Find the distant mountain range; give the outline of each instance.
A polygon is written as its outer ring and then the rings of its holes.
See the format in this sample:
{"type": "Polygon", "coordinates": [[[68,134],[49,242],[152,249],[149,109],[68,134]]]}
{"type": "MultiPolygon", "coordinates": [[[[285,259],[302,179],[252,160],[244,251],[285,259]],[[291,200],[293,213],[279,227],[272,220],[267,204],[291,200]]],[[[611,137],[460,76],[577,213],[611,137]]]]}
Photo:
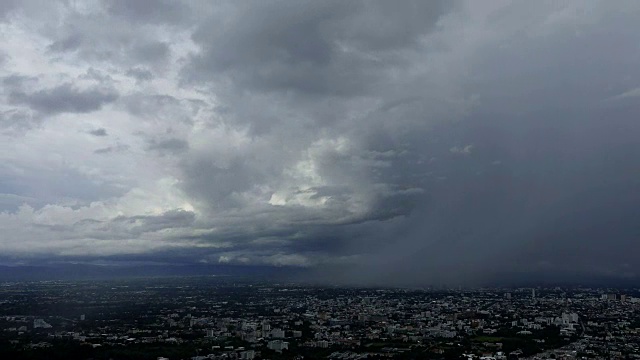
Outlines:
{"type": "Polygon", "coordinates": [[[221,276],[238,276],[271,279],[285,279],[297,271],[304,271],[299,268],[260,266],[207,265],[157,265],[113,266],[82,264],[57,264],[53,265],[0,266],[0,281],[29,281],[52,280],[80,280],[149,277],[194,276],[216,275],[221,276]]]}
{"type": "MultiPolygon", "coordinates": [[[[58,280],[97,280],[154,277],[209,276],[228,276],[250,278],[258,280],[291,281],[309,282],[319,284],[350,286],[360,286],[355,283],[334,282],[331,278],[324,277],[320,280],[314,274],[313,270],[298,267],[250,266],[194,264],[182,265],[105,265],[79,264],[14,265],[0,265],[0,281],[35,281],[58,280]]],[[[586,276],[582,274],[564,274],[539,272],[533,273],[511,272],[494,276],[481,284],[466,284],[466,286],[511,287],[555,286],[614,287],[627,288],[636,287],[640,288],[640,282],[636,277],[628,278],[613,276],[586,276]]],[[[394,287],[426,287],[431,285],[457,287],[457,284],[417,284],[409,283],[387,284],[380,284],[368,283],[367,287],[387,286],[394,287]]]]}

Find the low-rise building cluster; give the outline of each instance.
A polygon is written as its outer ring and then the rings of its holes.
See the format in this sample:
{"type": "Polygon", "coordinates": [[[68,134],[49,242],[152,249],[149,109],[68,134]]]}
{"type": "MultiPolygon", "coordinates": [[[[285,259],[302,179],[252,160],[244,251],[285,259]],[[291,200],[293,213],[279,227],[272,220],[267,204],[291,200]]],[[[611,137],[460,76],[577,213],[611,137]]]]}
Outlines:
{"type": "Polygon", "coordinates": [[[125,351],[153,344],[155,348],[180,349],[192,359],[248,359],[307,358],[350,359],[405,357],[411,358],[499,360],[528,359],[621,359],[640,358],[640,301],[635,290],[537,288],[505,289],[359,289],[244,282],[219,282],[192,279],[181,283],[159,281],[62,285],[58,282],[5,285],[0,307],[4,344],[20,351],[43,351],[68,341],[95,351],[125,351]],[[34,306],[24,306],[26,298],[34,306]]]}

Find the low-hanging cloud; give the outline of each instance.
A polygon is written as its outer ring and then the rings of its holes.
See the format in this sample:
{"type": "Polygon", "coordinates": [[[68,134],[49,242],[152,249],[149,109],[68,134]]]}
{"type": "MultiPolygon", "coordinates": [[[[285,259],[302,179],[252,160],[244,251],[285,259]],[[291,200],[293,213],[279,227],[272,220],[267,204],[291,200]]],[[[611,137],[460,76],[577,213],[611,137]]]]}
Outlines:
{"type": "Polygon", "coordinates": [[[61,113],[65,112],[86,113],[98,110],[104,105],[112,102],[117,99],[117,94],[109,89],[89,89],[85,90],[79,89],[70,84],[66,83],[50,89],[39,90],[32,93],[17,91],[10,93],[9,98],[12,103],[17,104],[23,104],[28,106],[34,110],[48,115],[61,113]]]}

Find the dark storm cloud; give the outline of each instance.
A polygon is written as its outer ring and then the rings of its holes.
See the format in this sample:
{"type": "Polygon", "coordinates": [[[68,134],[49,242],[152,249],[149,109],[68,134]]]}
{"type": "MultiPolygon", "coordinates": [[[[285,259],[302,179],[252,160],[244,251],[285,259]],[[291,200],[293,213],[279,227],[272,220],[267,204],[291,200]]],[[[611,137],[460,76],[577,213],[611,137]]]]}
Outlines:
{"type": "Polygon", "coordinates": [[[77,113],[86,113],[98,110],[106,104],[112,103],[118,98],[118,94],[112,90],[95,88],[89,89],[80,89],[69,83],[50,88],[29,93],[21,91],[14,91],[9,96],[12,103],[19,104],[24,104],[28,106],[32,109],[45,114],[53,115],[66,112],[77,113]]]}
{"type": "Polygon", "coordinates": [[[452,2],[444,1],[420,2],[406,2],[401,6],[376,2],[357,1],[347,2],[293,2],[278,1],[246,3],[233,9],[227,19],[208,22],[197,30],[193,37],[196,42],[203,45],[204,52],[193,59],[193,63],[186,74],[188,79],[202,81],[216,81],[221,75],[234,86],[261,91],[290,91],[292,95],[354,96],[365,93],[378,84],[379,78],[390,63],[403,61],[393,53],[409,46],[431,30],[440,16],[451,8],[452,2]]]}
{"type": "MultiPolygon", "coordinates": [[[[188,82],[211,85],[227,110],[224,115],[240,126],[247,125],[257,147],[262,143],[281,143],[291,150],[272,153],[257,149],[246,154],[235,154],[219,164],[211,161],[208,154],[189,154],[181,164],[185,177],[181,184],[186,192],[212,209],[242,209],[248,206],[245,194],[261,187],[278,187],[285,182],[283,176],[301,163],[313,167],[315,174],[299,174],[321,178],[323,183],[317,186],[292,185],[283,189],[283,198],[273,201],[287,203],[312,202],[314,206],[288,205],[265,211],[267,226],[287,228],[298,235],[292,248],[301,249],[308,243],[317,250],[322,239],[349,239],[325,234],[341,232],[339,228],[370,221],[382,221],[408,214],[415,205],[414,197],[422,191],[418,182],[407,177],[405,160],[394,153],[406,139],[397,131],[405,120],[400,118],[407,112],[416,113],[430,102],[413,92],[411,84],[398,91],[400,80],[413,63],[414,46],[423,51],[419,43],[433,32],[439,19],[454,9],[452,2],[408,2],[398,7],[388,6],[381,2],[350,2],[302,3],[277,2],[234,6],[222,20],[205,22],[192,37],[203,49],[182,72],[188,82]],[[368,97],[374,103],[383,102],[382,110],[359,108],[359,97],[368,97]],[[298,231],[309,224],[326,228],[317,235],[298,231]],[[351,111],[359,118],[350,121],[346,117],[351,111]],[[374,139],[375,135],[386,138],[383,144],[374,139]],[[344,142],[345,150],[335,149],[344,142]],[[308,159],[300,158],[308,151],[308,159]]],[[[252,219],[252,224],[260,224],[260,220],[252,219]]]]}
{"type": "MultiPolygon", "coordinates": [[[[639,230],[631,219],[636,214],[628,207],[634,202],[631,189],[638,185],[632,173],[640,167],[636,156],[640,150],[631,138],[639,130],[634,119],[633,96],[615,96],[634,92],[637,69],[633,64],[639,53],[633,39],[633,14],[613,22],[609,15],[603,15],[593,27],[580,28],[581,36],[561,31],[554,37],[527,37],[517,33],[503,42],[480,50],[471,66],[473,76],[463,80],[472,92],[480,94],[480,103],[464,122],[439,124],[426,132],[419,128],[410,134],[390,125],[378,129],[375,118],[385,116],[387,123],[397,116],[419,118],[431,112],[421,105],[423,97],[409,96],[407,101],[390,100],[375,113],[371,113],[368,125],[359,129],[360,145],[383,152],[403,146],[404,157],[380,160],[363,168],[368,177],[388,186],[385,191],[407,193],[406,197],[382,198],[370,208],[371,219],[393,219],[347,227],[361,230],[347,237],[345,228],[327,224],[325,230],[340,239],[342,255],[365,253],[361,266],[341,267],[332,280],[411,284],[437,282],[473,282],[493,280],[505,271],[534,276],[543,271],[574,272],[586,275],[606,272],[611,275],[640,266],[622,253],[639,230]],[[608,48],[607,52],[593,51],[594,43],[608,48]],[[629,104],[605,102],[610,99],[628,99],[629,104]],[[615,34],[620,42],[607,41],[608,34],[615,34]],[[585,201],[591,202],[589,211],[580,211],[585,201]],[[607,59],[606,53],[620,54],[614,59],[607,59]],[[598,253],[603,253],[597,266],[593,265],[598,253]]],[[[352,192],[345,182],[358,176],[353,170],[354,156],[337,154],[317,163],[321,173],[337,179],[338,187],[304,189],[313,197],[345,198],[352,192]]],[[[323,236],[307,234],[293,248],[305,243],[322,243],[323,236]]],[[[290,94],[307,93],[305,87],[286,86],[290,94]]],[[[364,81],[378,82],[375,77],[363,77],[364,81]]],[[[255,87],[257,91],[270,92],[266,87],[255,87]]],[[[220,71],[233,71],[223,66],[220,71]]]]}
{"type": "MultiPolygon", "coordinates": [[[[61,206],[51,206],[64,221],[51,221],[36,226],[75,239],[100,239],[106,253],[172,262],[167,246],[178,248],[172,261],[312,267],[320,280],[362,284],[417,285],[440,283],[480,283],[502,278],[508,273],[521,278],[555,273],[588,276],[630,276],[640,271],[636,251],[640,157],[639,132],[640,49],[637,42],[640,6],[633,2],[507,3],[492,2],[272,1],[181,4],[163,1],[112,1],[93,11],[79,12],[65,6],[65,18],[43,29],[49,63],[79,68],[73,76],[50,75],[47,84],[59,83],[60,78],[101,83],[119,90],[63,84],[42,90],[40,75],[7,72],[3,78],[5,106],[0,114],[3,127],[31,117],[67,112],[88,113],[105,107],[133,120],[102,123],[105,114],[87,115],[79,131],[100,165],[90,171],[101,175],[103,169],[119,180],[121,171],[136,168],[125,196],[104,204],[104,214],[90,208],[85,216],[61,206]],[[85,136],[88,128],[98,137],[105,127],[116,139],[112,144],[95,145],[102,140],[85,136]],[[133,250],[121,246],[122,240],[140,245],[133,250]]],[[[7,165],[0,193],[3,206],[67,201],[46,196],[52,191],[88,202],[87,190],[108,193],[97,180],[81,176],[78,187],[64,176],[51,176],[54,181],[34,181],[26,191],[17,170],[7,165]]],[[[91,252],[92,248],[80,243],[69,252],[91,252]]]]}
{"type": "Polygon", "coordinates": [[[640,184],[637,175],[640,162],[636,157],[640,150],[633,138],[640,128],[634,116],[634,106],[625,111],[615,112],[597,110],[567,109],[561,112],[540,113],[518,118],[501,116],[495,113],[476,116],[474,123],[459,127],[448,126],[434,131],[431,135],[459,142],[472,142],[477,145],[468,156],[453,158],[433,170],[445,176],[445,181],[427,183],[425,196],[410,215],[369,229],[367,238],[355,241],[353,245],[359,253],[368,243],[372,251],[362,266],[341,267],[323,280],[397,284],[444,283],[477,284],[505,279],[504,273],[517,273],[520,280],[554,274],[560,278],[568,274],[576,275],[575,279],[605,275],[615,277],[636,271],[640,265],[628,251],[640,232],[640,227],[631,219],[638,215],[634,207],[639,201],[635,190],[640,184]],[[501,159],[499,166],[493,166],[493,159],[501,159]]]}
{"type": "MultiPolygon", "coordinates": [[[[203,46],[204,52],[195,57],[184,73],[188,80],[213,84],[214,89],[231,89],[218,93],[241,123],[248,124],[255,135],[279,142],[277,134],[285,128],[307,143],[317,141],[312,130],[328,132],[332,136],[347,135],[349,150],[337,150],[338,142],[321,140],[312,161],[315,172],[328,183],[293,190],[294,194],[323,202],[324,211],[302,207],[274,209],[270,219],[283,217],[287,221],[277,225],[295,235],[295,240],[278,245],[301,254],[317,251],[337,257],[354,255],[381,247],[373,242],[376,235],[366,230],[384,228],[386,221],[411,214],[418,203],[426,198],[421,187],[429,184],[423,178],[427,172],[423,151],[425,112],[433,114],[441,105],[434,103],[428,79],[418,76],[403,78],[403,72],[415,64],[414,53],[429,53],[419,42],[436,30],[436,22],[453,9],[451,3],[407,3],[403,6],[389,7],[379,2],[354,2],[350,3],[282,3],[235,8],[225,21],[208,23],[195,32],[194,40],[203,46]],[[281,103],[300,114],[302,124],[308,117],[311,123],[304,126],[281,119],[283,112],[277,109],[261,107],[265,96],[273,103],[281,103]],[[349,99],[360,96],[369,97],[382,106],[360,109],[349,99]],[[350,121],[342,120],[349,111],[364,112],[360,119],[350,121]],[[311,223],[314,230],[305,229],[311,223]]],[[[261,183],[277,181],[285,165],[298,159],[265,160],[273,166],[264,169],[254,158],[238,155],[223,166],[213,166],[207,157],[192,157],[182,163],[185,173],[184,190],[215,208],[243,208],[242,195],[261,183]]],[[[246,243],[257,234],[251,232],[238,235],[234,243],[246,243]]]]}

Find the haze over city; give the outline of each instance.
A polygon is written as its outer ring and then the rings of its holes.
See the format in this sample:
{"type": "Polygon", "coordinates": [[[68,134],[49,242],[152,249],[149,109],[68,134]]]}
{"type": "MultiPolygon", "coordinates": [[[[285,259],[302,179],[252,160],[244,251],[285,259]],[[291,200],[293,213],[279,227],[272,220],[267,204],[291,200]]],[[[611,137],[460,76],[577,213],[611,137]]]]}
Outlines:
{"type": "Polygon", "coordinates": [[[585,281],[600,279],[636,281],[639,267],[640,202],[640,1],[191,1],[2,1],[0,7],[0,261],[5,272],[27,266],[163,267],[167,273],[193,267],[213,274],[220,266],[238,271],[283,272],[308,280],[343,284],[411,286],[540,280],[585,281]]]}

